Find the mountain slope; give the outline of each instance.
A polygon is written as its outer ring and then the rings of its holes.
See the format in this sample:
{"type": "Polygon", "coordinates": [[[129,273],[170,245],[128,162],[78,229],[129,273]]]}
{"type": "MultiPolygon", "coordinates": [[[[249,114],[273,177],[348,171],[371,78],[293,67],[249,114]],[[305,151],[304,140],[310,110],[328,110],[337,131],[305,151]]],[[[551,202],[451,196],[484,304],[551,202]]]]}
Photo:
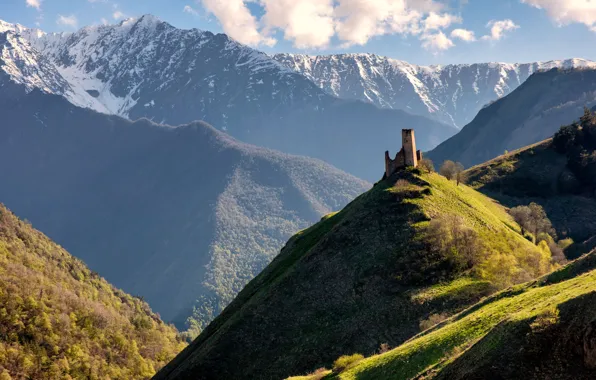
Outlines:
{"type": "Polygon", "coordinates": [[[325,56],[312,56],[296,54],[276,54],[273,58],[288,67],[304,75],[328,93],[340,98],[366,101],[383,108],[398,109],[431,118],[459,128],[469,123],[483,106],[508,94],[524,82],[536,71],[557,68],[567,69],[588,67],[596,69],[596,63],[580,59],[572,59],[561,61],[538,62],[523,64],[491,63],[467,64],[439,66],[417,66],[405,62],[371,54],[341,54],[325,56]]]}
{"type": "Polygon", "coordinates": [[[79,97],[100,104],[90,107],[98,111],[123,116],[133,120],[144,117],[159,123],[176,125],[203,120],[245,142],[286,152],[319,158],[360,177],[373,181],[378,179],[376,167],[378,153],[387,149],[387,141],[398,140],[400,127],[418,128],[418,146],[427,151],[455,133],[456,129],[435,121],[398,110],[382,110],[365,102],[341,100],[326,93],[307,78],[287,68],[263,53],[240,44],[223,34],[215,35],[206,31],[178,29],[149,15],[136,19],[130,19],[115,25],[86,27],[72,34],[22,33],[36,50],[53,63],[56,69],[76,91],[79,97]]]}
{"type": "MultiPolygon", "coordinates": [[[[452,318],[422,333],[391,351],[362,360],[339,374],[328,375],[326,379],[474,379],[592,379],[596,374],[594,358],[594,324],[596,320],[596,310],[593,306],[596,299],[596,251],[561,269],[536,281],[515,287],[484,300],[452,318]]],[[[320,378],[307,376],[299,378],[304,380],[320,378]]]]}
{"type": "Polygon", "coordinates": [[[466,166],[472,166],[494,158],[507,150],[517,149],[551,137],[560,127],[582,114],[583,107],[596,105],[596,70],[585,69],[579,70],[554,70],[534,74],[523,84],[509,95],[493,103],[480,111],[476,118],[456,135],[444,142],[427,154],[436,164],[448,159],[460,162],[466,166]]]}
{"type": "Polygon", "coordinates": [[[324,214],[340,208],[371,185],[317,160],[289,155],[240,143],[205,124],[198,122],[176,128],[154,124],[147,120],[131,122],[116,116],[108,116],[72,106],[63,98],[34,91],[21,97],[0,95],[0,111],[4,118],[0,131],[0,171],[3,175],[0,197],[16,212],[30,220],[111,282],[131,293],[142,295],[163,318],[183,327],[198,298],[200,307],[195,316],[203,325],[213,318],[253,276],[266,266],[289,236],[317,220],[324,214]]]}
{"type": "Polygon", "coordinates": [[[0,378],[5,379],[118,378],[135,379],[147,379],[186,345],[178,338],[176,329],[163,323],[158,315],[154,314],[146,303],[115,288],[41,233],[33,229],[30,224],[20,220],[0,203],[0,378]]]}
{"type": "Polygon", "coordinates": [[[328,364],[340,355],[356,352],[372,355],[383,342],[395,347],[419,332],[419,323],[437,313],[454,313],[497,288],[528,279],[550,270],[550,255],[537,248],[518,233],[519,229],[502,207],[471,189],[455,184],[434,173],[422,175],[404,171],[376,185],[338,213],[331,215],[312,227],[294,236],[271,264],[242,290],[236,298],[195,341],[157,375],[156,379],[201,379],[242,378],[278,379],[292,374],[305,373],[328,364]],[[442,236],[466,236],[465,246],[457,246],[454,240],[442,240],[442,236]],[[438,233],[443,228],[454,228],[453,235],[438,233]]]}
{"type": "Polygon", "coordinates": [[[581,190],[580,183],[568,167],[566,155],[558,153],[552,145],[552,138],[525,148],[498,157],[483,164],[475,166],[467,170],[468,182],[470,186],[510,207],[536,202],[544,207],[559,236],[572,238],[576,243],[567,253],[572,258],[593,248],[596,242],[589,242],[596,238],[596,200],[593,195],[593,191],[587,193],[581,190]]]}

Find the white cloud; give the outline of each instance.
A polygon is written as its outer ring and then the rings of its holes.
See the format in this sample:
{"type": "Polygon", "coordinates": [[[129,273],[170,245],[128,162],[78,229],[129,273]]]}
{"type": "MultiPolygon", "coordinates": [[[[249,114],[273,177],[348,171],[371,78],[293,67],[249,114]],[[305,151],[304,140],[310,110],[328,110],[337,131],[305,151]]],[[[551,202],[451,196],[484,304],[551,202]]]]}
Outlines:
{"type": "MultiPolygon", "coordinates": [[[[420,30],[420,22],[423,16],[423,8],[408,5],[415,2],[403,0],[377,0],[373,1],[365,0],[339,0],[339,4],[335,9],[336,27],[337,37],[347,45],[365,45],[372,37],[388,34],[418,34],[420,30]]],[[[424,5],[423,1],[417,5],[424,5]]]]}
{"type": "Polygon", "coordinates": [[[100,21],[102,25],[108,25],[109,23],[107,19],[103,18],[101,18],[100,21]]]}
{"type": "Polygon", "coordinates": [[[188,13],[192,15],[198,15],[198,11],[191,6],[190,5],[186,5],[183,9],[183,11],[184,13],[188,13]]]}
{"type": "Polygon", "coordinates": [[[433,30],[437,30],[447,28],[452,24],[457,23],[461,23],[462,21],[461,17],[453,15],[447,13],[442,15],[434,12],[430,12],[428,16],[424,21],[424,28],[426,31],[433,30]]]}
{"type": "Polygon", "coordinates": [[[592,0],[520,0],[524,3],[540,9],[544,9],[552,19],[560,25],[566,25],[572,23],[582,23],[589,27],[592,31],[596,32],[596,1],[592,0]]]}
{"type": "Polygon", "coordinates": [[[27,7],[31,7],[37,9],[37,10],[41,10],[41,8],[42,0],[26,0],[26,3],[27,7]]]}
{"type": "Polygon", "coordinates": [[[118,10],[116,10],[112,15],[113,19],[115,20],[119,20],[124,18],[127,16],[124,13],[118,10]]]}
{"type": "Polygon", "coordinates": [[[466,42],[472,42],[476,41],[476,38],[474,32],[466,29],[455,29],[450,33],[451,38],[458,39],[459,39],[466,42]]]}
{"type": "Polygon", "coordinates": [[[78,24],[78,20],[77,20],[76,16],[72,15],[66,16],[62,15],[58,15],[56,22],[59,25],[61,25],[76,28],[78,24]]]}
{"type": "Polygon", "coordinates": [[[437,52],[446,50],[455,46],[452,40],[447,37],[441,30],[440,32],[433,34],[425,34],[421,36],[421,40],[423,41],[422,45],[425,49],[430,51],[437,52]]]}
{"type": "Polygon", "coordinates": [[[261,21],[265,27],[264,33],[268,34],[274,29],[279,29],[283,31],[285,39],[293,41],[296,48],[323,48],[328,46],[331,38],[335,33],[333,13],[334,11],[333,0],[261,0],[265,13],[261,21]]]}
{"type": "Polygon", "coordinates": [[[271,46],[275,44],[275,40],[266,36],[260,32],[257,20],[251,13],[243,0],[202,0],[202,4],[206,10],[214,15],[220,22],[224,31],[233,38],[242,43],[250,45],[256,45],[263,44],[271,46]]]}
{"type": "Polygon", "coordinates": [[[493,20],[488,23],[487,26],[490,30],[490,34],[482,37],[483,40],[488,40],[497,41],[503,38],[506,32],[515,30],[515,29],[521,28],[512,21],[513,20],[507,19],[505,20],[497,21],[493,20]]]}
{"type": "Polygon", "coordinates": [[[424,37],[424,43],[429,46],[448,46],[451,41],[444,33],[438,33],[453,24],[462,22],[461,17],[444,12],[445,8],[444,0],[198,0],[208,12],[214,15],[220,22],[224,31],[233,38],[245,44],[254,45],[264,44],[271,46],[276,42],[272,36],[279,31],[298,48],[326,48],[336,39],[342,46],[363,45],[376,36],[396,34],[424,37]],[[263,16],[258,20],[246,5],[250,2],[256,3],[263,8],[263,16]]]}

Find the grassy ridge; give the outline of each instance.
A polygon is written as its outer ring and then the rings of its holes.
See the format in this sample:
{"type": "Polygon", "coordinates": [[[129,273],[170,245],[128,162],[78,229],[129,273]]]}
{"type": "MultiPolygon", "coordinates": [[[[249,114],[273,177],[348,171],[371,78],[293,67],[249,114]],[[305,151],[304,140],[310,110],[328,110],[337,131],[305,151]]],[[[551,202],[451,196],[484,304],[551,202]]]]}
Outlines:
{"type": "Polygon", "coordinates": [[[1,380],[30,378],[39,379],[71,379],[75,378],[98,379],[147,379],[176,355],[185,345],[174,328],[161,321],[158,315],[154,314],[146,303],[115,288],[42,234],[14,216],[10,211],[0,204],[0,376],[1,380]]]}
{"type": "MultiPolygon", "coordinates": [[[[443,371],[451,370],[449,366],[470,349],[482,352],[475,355],[485,357],[491,354],[496,356],[505,343],[502,338],[508,331],[498,331],[498,334],[489,334],[506,326],[513,328],[518,322],[523,321],[534,330],[542,330],[558,322],[558,308],[574,299],[579,299],[596,291],[595,253],[537,281],[515,287],[494,295],[481,303],[457,315],[442,325],[424,332],[391,351],[365,359],[346,371],[337,375],[327,375],[326,379],[358,380],[409,379],[421,376],[425,378],[464,378],[465,373],[449,372],[451,376],[444,376],[443,371]],[[573,277],[574,274],[585,272],[589,266],[590,271],[573,277]]],[[[473,362],[467,366],[474,368],[473,362]]]]}
{"type": "MultiPolygon", "coordinates": [[[[339,356],[356,352],[371,356],[383,342],[395,347],[420,332],[419,323],[435,313],[456,313],[503,285],[494,283],[490,274],[505,267],[512,270],[511,282],[518,282],[522,272],[533,278],[535,274],[520,258],[529,254],[541,260],[543,252],[519,235],[519,229],[503,207],[476,191],[449,181],[438,175],[405,171],[376,185],[345,208],[292,238],[268,267],[248,285],[212,324],[179,356],[158,374],[157,379],[171,379],[191,377],[199,372],[205,379],[234,378],[280,378],[295,373],[305,373],[330,364],[339,356]],[[457,267],[430,248],[427,231],[430,222],[448,215],[455,215],[462,224],[471,229],[483,240],[482,252],[487,258],[497,254],[507,260],[492,268],[480,265],[471,269],[457,267]]],[[[539,274],[550,269],[548,257],[545,266],[539,274]]]]}

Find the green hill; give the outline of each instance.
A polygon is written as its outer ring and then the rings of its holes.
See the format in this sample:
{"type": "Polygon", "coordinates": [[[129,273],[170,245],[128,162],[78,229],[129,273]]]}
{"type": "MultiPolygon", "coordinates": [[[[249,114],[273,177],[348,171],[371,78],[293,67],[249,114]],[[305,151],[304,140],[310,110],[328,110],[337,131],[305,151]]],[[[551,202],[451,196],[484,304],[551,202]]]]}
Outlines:
{"type": "Polygon", "coordinates": [[[510,207],[536,202],[543,206],[560,237],[571,237],[577,244],[566,253],[572,258],[588,251],[596,244],[594,240],[596,228],[596,201],[592,191],[586,191],[567,165],[568,160],[565,154],[558,153],[552,144],[552,138],[527,147],[505,154],[483,164],[475,166],[467,170],[468,182],[470,186],[510,207]]]}
{"type": "Polygon", "coordinates": [[[538,248],[520,235],[520,230],[503,207],[473,189],[455,184],[436,174],[424,174],[414,170],[401,172],[377,184],[338,213],[327,216],[316,225],[295,235],[266,269],[246,286],[229,306],[203,332],[198,338],[159,373],[154,379],[279,379],[293,374],[306,373],[330,364],[339,356],[356,352],[371,356],[384,343],[394,347],[408,340],[434,321],[445,319],[500,288],[532,279],[551,270],[553,266],[548,249],[538,248]]]}
{"type": "Polygon", "coordinates": [[[344,380],[425,379],[593,379],[596,375],[596,336],[593,331],[596,321],[596,310],[593,306],[596,301],[596,251],[539,280],[510,288],[484,300],[446,321],[427,330],[392,350],[354,363],[342,372],[336,373],[321,370],[318,375],[298,377],[292,379],[340,379],[344,380]]]}
{"type": "Polygon", "coordinates": [[[21,221],[0,203],[0,379],[148,379],[185,346],[174,327],[164,324],[146,303],[115,288],[89,269],[79,260],[72,256],[26,222],[21,221]]]}

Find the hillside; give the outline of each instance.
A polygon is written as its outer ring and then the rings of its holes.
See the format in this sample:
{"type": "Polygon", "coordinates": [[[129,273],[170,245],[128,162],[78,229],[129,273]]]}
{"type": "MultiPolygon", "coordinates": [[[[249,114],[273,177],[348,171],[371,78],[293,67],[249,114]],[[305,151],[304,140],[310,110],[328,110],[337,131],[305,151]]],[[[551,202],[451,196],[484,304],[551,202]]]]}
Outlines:
{"type": "Polygon", "coordinates": [[[552,145],[552,138],[539,143],[505,154],[483,164],[472,167],[467,171],[468,182],[470,186],[510,207],[521,205],[526,205],[531,202],[535,202],[543,206],[560,237],[570,237],[578,244],[566,253],[572,258],[591,249],[589,241],[596,235],[596,200],[592,193],[582,192],[579,183],[568,167],[566,155],[557,152],[552,145]],[[584,242],[589,244],[585,247],[581,246],[584,242]]]}
{"type": "Polygon", "coordinates": [[[437,174],[418,174],[415,170],[401,172],[377,184],[338,213],[329,215],[317,224],[295,235],[271,264],[242,290],[236,298],[193,343],[157,375],[155,379],[278,379],[293,374],[306,373],[331,363],[340,355],[358,352],[369,355],[377,351],[383,342],[393,347],[416,335],[427,321],[457,312],[498,288],[525,281],[550,271],[553,265],[550,254],[523,238],[505,209],[479,193],[463,185],[458,186],[437,174]]]}
{"type": "Polygon", "coordinates": [[[563,125],[581,115],[584,107],[596,105],[596,70],[587,69],[565,70],[554,69],[547,72],[536,73],[509,95],[482,109],[473,121],[464,127],[460,132],[431,151],[427,155],[435,162],[440,163],[447,159],[458,161],[468,167],[484,162],[500,155],[509,150],[514,150],[549,138],[563,125]]]}
{"type": "Polygon", "coordinates": [[[536,71],[557,68],[567,69],[588,67],[596,69],[596,62],[579,59],[525,63],[486,63],[422,66],[373,54],[340,54],[317,56],[298,54],[276,54],[273,58],[282,64],[305,76],[331,95],[344,99],[353,99],[372,103],[381,108],[396,109],[427,117],[460,128],[469,123],[485,105],[507,95],[523,83],[536,71]]]}
{"type": "Polygon", "coordinates": [[[449,125],[399,110],[382,110],[371,104],[355,100],[342,100],[326,93],[306,77],[282,65],[267,55],[235,41],[224,34],[214,34],[208,31],[179,29],[148,14],[139,18],[126,20],[116,25],[97,25],[85,27],[73,33],[53,34],[0,23],[0,31],[19,36],[0,49],[20,51],[24,59],[1,55],[6,64],[0,63],[0,73],[4,67],[22,67],[40,57],[52,68],[46,71],[59,74],[59,81],[66,86],[45,87],[30,70],[13,70],[8,73],[12,80],[53,94],[65,96],[71,102],[103,113],[117,115],[134,120],[146,118],[162,124],[177,125],[202,120],[244,142],[278,150],[322,159],[343,170],[370,181],[378,180],[376,166],[378,154],[391,147],[387,142],[399,140],[400,127],[416,128],[419,132],[418,145],[427,151],[458,131],[449,125]]]}
{"type": "Polygon", "coordinates": [[[0,203],[0,379],[70,379],[93,378],[148,379],[186,345],[173,326],[165,325],[141,298],[133,297],[114,287],[29,224],[20,220],[0,203]]]}
{"type": "Polygon", "coordinates": [[[60,97],[34,91],[30,93],[0,91],[0,110],[3,119],[0,128],[0,171],[2,178],[0,197],[14,212],[26,218],[112,283],[130,293],[143,296],[166,321],[174,321],[180,329],[184,329],[186,320],[193,312],[200,325],[205,325],[229,302],[242,287],[268,264],[291,235],[320,219],[322,215],[341,208],[358,194],[370,188],[369,184],[318,160],[289,155],[241,143],[203,123],[197,122],[176,128],[155,124],[147,120],[134,122],[76,107],[60,97]]]}
{"type": "Polygon", "coordinates": [[[535,281],[513,287],[486,299],[448,320],[427,330],[392,350],[357,362],[339,374],[321,370],[321,376],[302,376],[291,379],[312,380],[320,379],[326,374],[325,379],[392,379],[562,379],[593,379],[595,374],[593,326],[596,320],[596,313],[593,304],[596,299],[596,251],[572,263],[560,270],[535,281]]]}

